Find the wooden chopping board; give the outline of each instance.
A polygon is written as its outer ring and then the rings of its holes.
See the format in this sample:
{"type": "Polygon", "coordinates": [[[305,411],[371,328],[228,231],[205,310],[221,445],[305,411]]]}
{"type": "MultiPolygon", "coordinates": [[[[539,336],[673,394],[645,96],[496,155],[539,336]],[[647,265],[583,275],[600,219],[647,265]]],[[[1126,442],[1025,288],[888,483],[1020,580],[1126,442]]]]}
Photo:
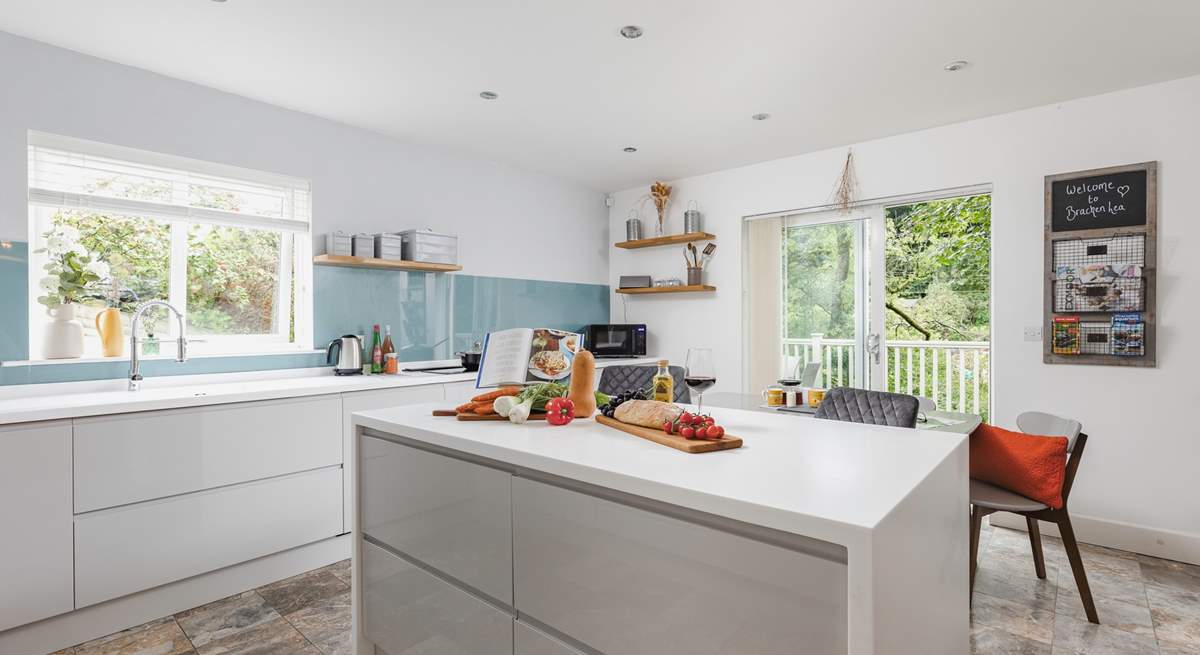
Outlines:
{"type": "MultiPolygon", "coordinates": [[[[433,416],[446,417],[455,417],[460,421],[508,421],[509,419],[496,414],[480,415],[472,413],[465,413],[459,414],[452,410],[433,410],[433,416]]],[[[527,420],[545,420],[546,416],[545,412],[536,412],[530,414],[527,420]]]]}
{"type": "Polygon", "coordinates": [[[739,448],[744,443],[740,437],[725,435],[722,439],[714,441],[704,440],[689,440],[677,435],[666,433],[662,431],[624,423],[614,419],[599,414],[594,418],[600,424],[688,453],[701,453],[739,448]]]}

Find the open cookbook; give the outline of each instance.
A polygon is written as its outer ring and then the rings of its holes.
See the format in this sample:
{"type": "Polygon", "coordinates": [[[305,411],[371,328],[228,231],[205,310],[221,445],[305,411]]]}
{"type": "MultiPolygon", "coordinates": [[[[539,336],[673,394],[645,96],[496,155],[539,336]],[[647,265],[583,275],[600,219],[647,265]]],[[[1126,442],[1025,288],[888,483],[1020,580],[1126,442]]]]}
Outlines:
{"type": "Polygon", "coordinates": [[[575,352],[583,347],[583,338],[581,334],[543,328],[517,328],[489,333],[485,339],[476,384],[476,388],[482,388],[562,380],[570,375],[575,352]]]}

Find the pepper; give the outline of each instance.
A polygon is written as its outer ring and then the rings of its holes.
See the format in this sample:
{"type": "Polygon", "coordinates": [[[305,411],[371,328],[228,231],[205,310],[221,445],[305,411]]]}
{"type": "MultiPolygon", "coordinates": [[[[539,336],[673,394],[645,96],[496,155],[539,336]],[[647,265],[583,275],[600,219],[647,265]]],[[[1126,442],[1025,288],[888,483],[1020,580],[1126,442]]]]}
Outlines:
{"type": "Polygon", "coordinates": [[[547,401],[546,406],[547,415],[546,420],[552,425],[565,425],[571,422],[574,418],[574,402],[566,397],[555,397],[547,401]]]}

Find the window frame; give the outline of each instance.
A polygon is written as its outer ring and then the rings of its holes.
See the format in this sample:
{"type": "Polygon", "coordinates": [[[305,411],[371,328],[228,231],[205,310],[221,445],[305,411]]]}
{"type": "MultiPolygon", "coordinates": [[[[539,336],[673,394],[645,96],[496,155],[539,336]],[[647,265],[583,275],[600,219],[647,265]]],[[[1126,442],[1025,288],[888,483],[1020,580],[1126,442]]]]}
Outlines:
{"type": "MultiPolygon", "coordinates": [[[[29,162],[28,201],[31,251],[42,246],[41,239],[54,213],[64,209],[107,211],[133,217],[163,221],[170,224],[167,301],[181,311],[187,324],[188,234],[191,225],[208,224],[252,230],[267,230],[280,234],[278,262],[275,270],[274,327],[271,333],[189,336],[189,354],[223,356],[306,352],[313,350],[311,198],[311,184],[306,180],[186,158],[29,131],[29,162]],[[85,158],[92,157],[109,159],[177,178],[171,185],[170,202],[134,200],[33,186],[36,148],[50,149],[85,158]],[[206,184],[189,180],[192,173],[202,180],[226,181],[279,193],[283,216],[277,218],[195,206],[192,193],[206,184]]],[[[44,256],[31,255],[29,261],[29,359],[41,360],[42,329],[47,319],[45,308],[36,302],[44,256]]],[[[176,320],[166,320],[160,356],[172,355],[178,330],[176,320]]]]}

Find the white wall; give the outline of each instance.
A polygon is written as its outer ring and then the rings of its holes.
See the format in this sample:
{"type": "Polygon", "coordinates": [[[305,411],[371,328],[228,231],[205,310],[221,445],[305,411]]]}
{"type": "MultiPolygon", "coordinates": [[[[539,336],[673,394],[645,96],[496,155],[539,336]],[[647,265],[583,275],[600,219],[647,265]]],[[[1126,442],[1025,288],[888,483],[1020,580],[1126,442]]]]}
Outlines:
{"type": "MultiPolygon", "coordinates": [[[[1191,259],[1200,243],[1200,220],[1194,204],[1200,165],[1200,76],[853,145],[863,198],[875,198],[985,183],[993,184],[993,420],[1010,428],[1021,410],[1040,409],[1080,419],[1091,438],[1070,505],[1082,539],[1200,562],[1200,497],[1194,482],[1200,459],[1200,338],[1195,337],[1200,323],[1200,268],[1191,259]],[[1154,369],[1043,365],[1041,343],[1023,341],[1023,327],[1041,325],[1042,295],[1043,177],[1048,174],[1152,160],[1160,161],[1158,367],[1154,369]]],[[[681,212],[687,201],[696,200],[704,214],[705,229],[716,234],[719,247],[707,276],[719,291],[708,295],[650,296],[628,298],[628,320],[649,324],[649,350],[681,363],[689,346],[713,346],[721,391],[742,389],[741,223],[744,216],[827,204],[846,149],[840,148],[674,181],[677,195],[668,232],[681,232],[681,212]]],[[[679,248],[615,251],[610,256],[612,286],[621,274],[683,275],[679,248]]],[[[624,219],[645,188],[616,192],[610,215],[611,240],[624,240],[624,219]]],[[[612,303],[613,320],[624,320],[621,301],[612,303]]],[[[649,225],[654,214],[651,206],[642,219],[649,225]]]]}
{"type": "Polygon", "coordinates": [[[0,239],[28,241],[26,199],[26,132],[30,129],[302,177],[312,180],[315,236],[331,230],[374,231],[427,227],[460,235],[460,261],[468,274],[603,284],[607,276],[607,233],[602,193],[571,182],[440,149],[399,142],[388,137],[0,32],[0,239]],[[543,235],[554,235],[555,247],[540,249],[538,258],[523,256],[543,235]]]}

